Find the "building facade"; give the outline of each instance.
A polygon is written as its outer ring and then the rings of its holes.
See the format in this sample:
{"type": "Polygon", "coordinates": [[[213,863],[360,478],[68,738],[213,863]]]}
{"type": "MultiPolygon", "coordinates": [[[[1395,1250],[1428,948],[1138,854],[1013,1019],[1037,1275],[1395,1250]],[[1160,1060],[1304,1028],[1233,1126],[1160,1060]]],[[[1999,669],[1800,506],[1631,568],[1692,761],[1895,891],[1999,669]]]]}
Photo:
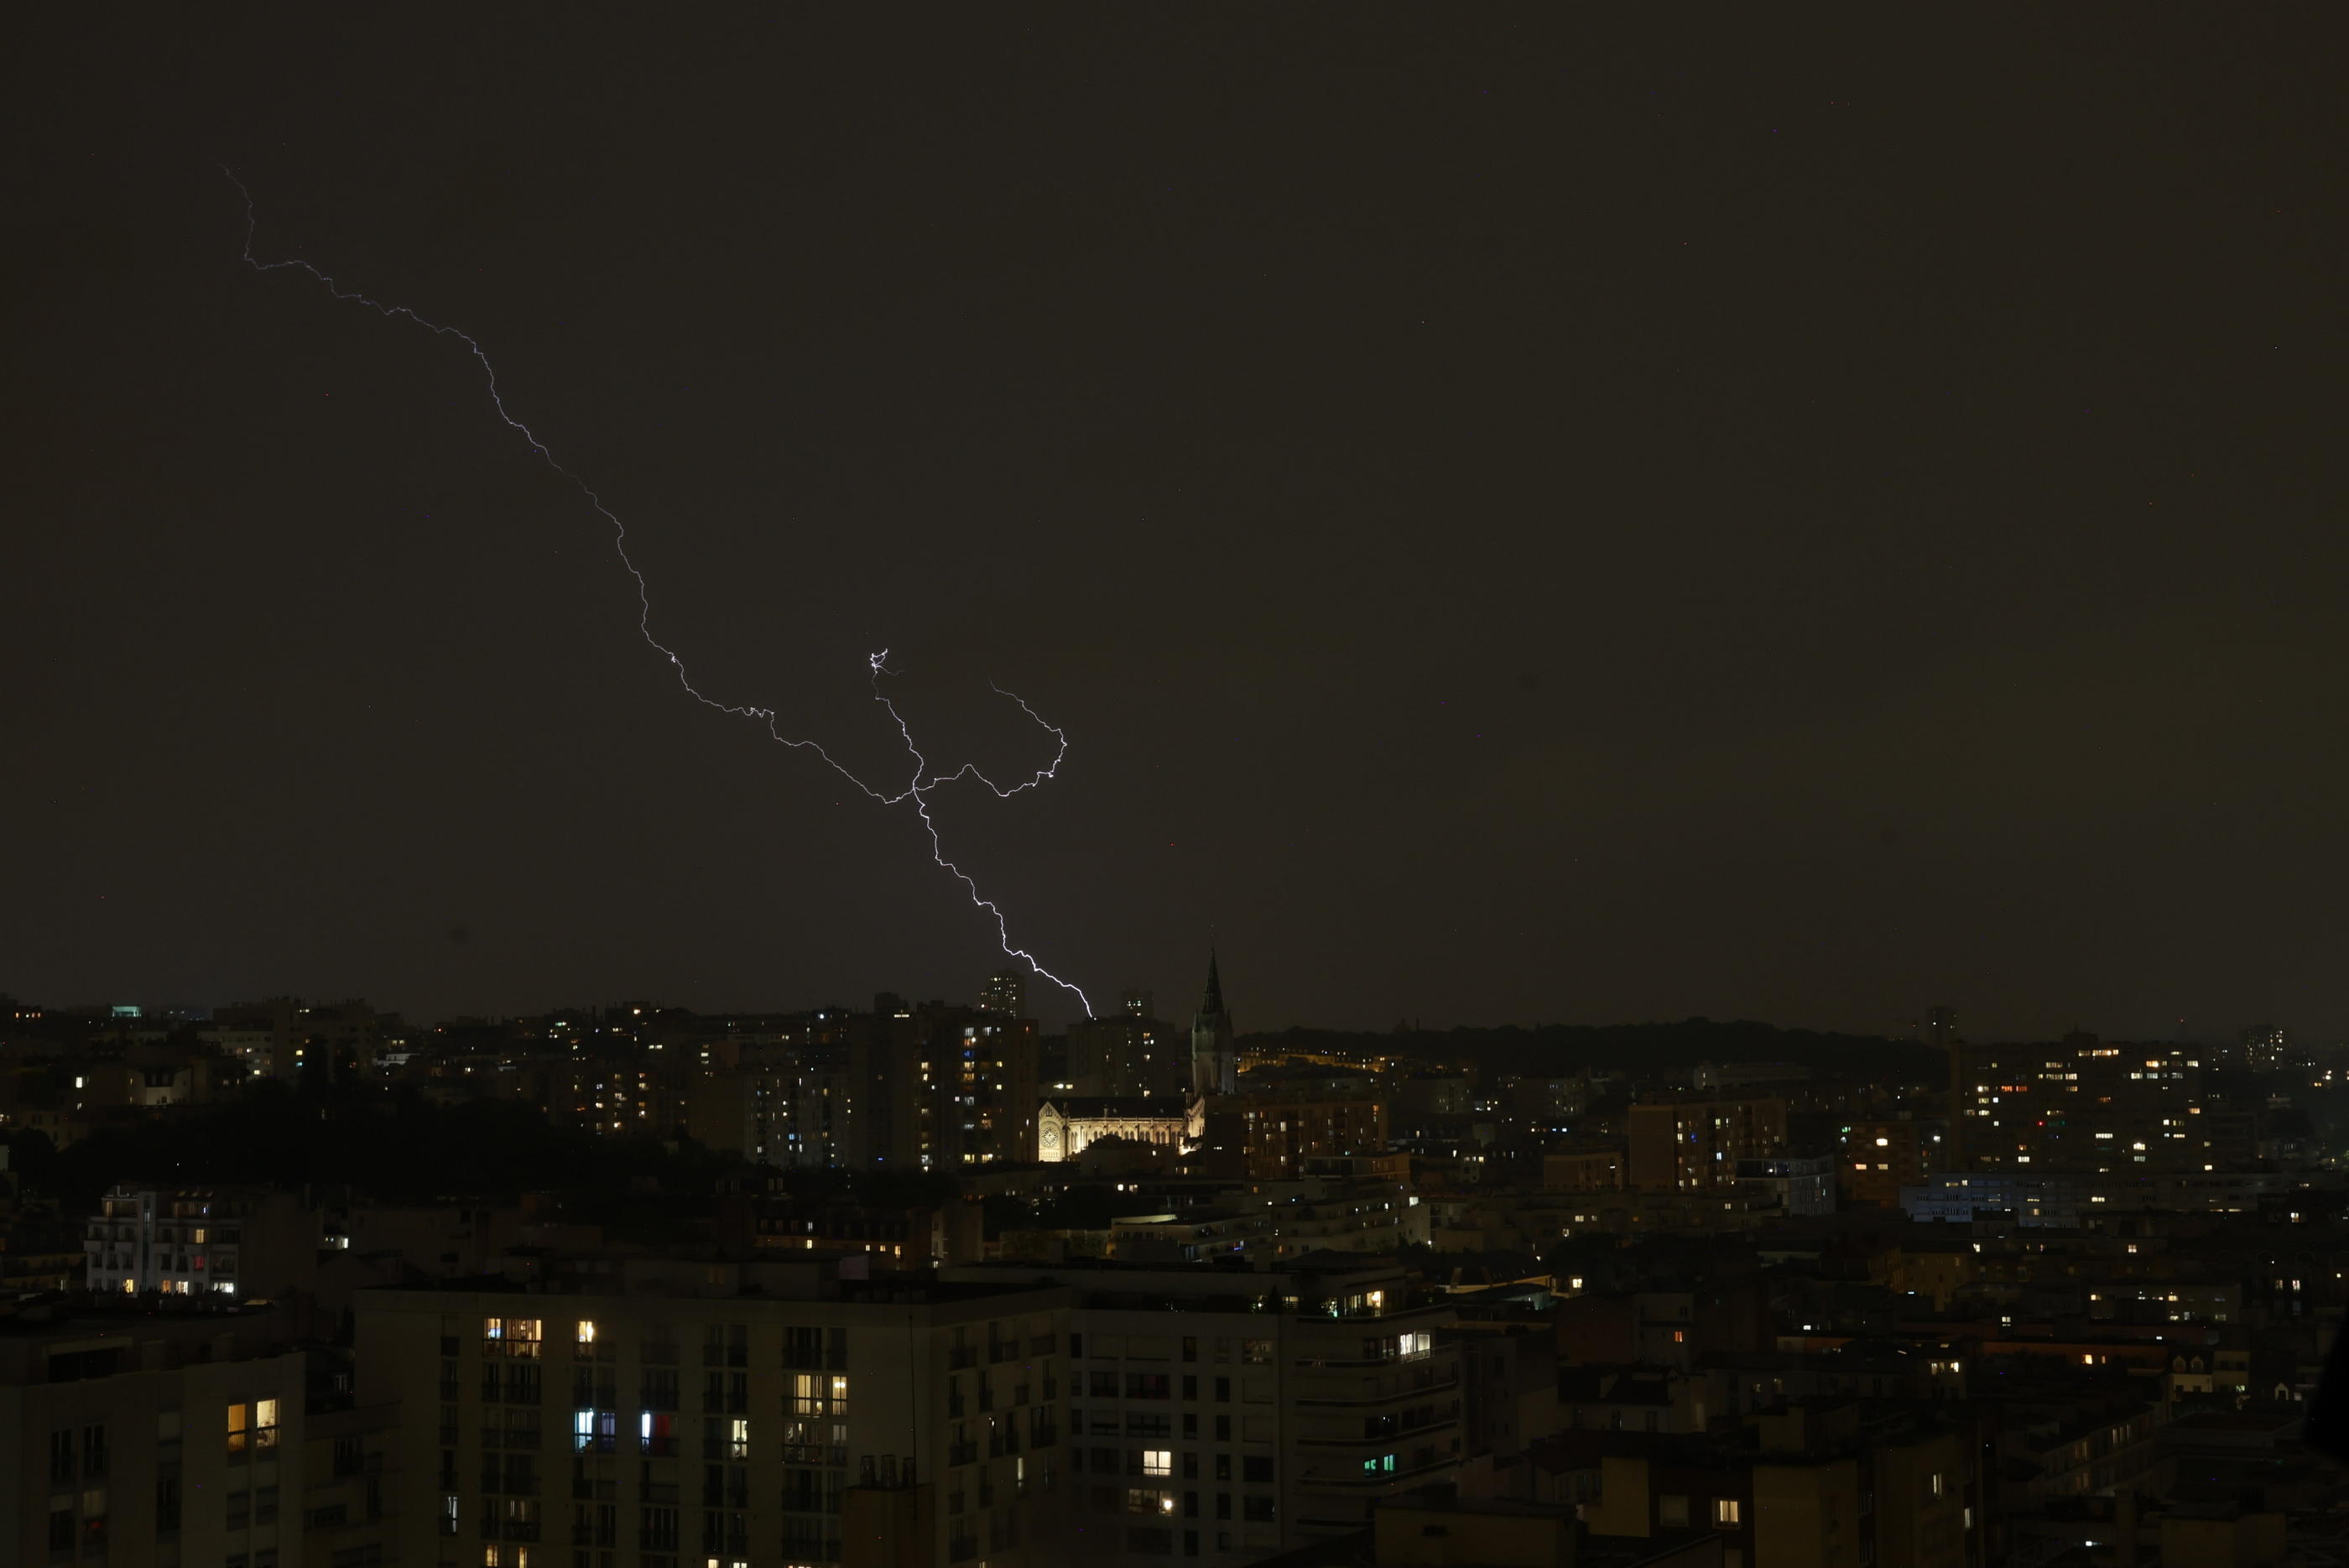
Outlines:
{"type": "Polygon", "coordinates": [[[1166,1098],[1066,1096],[1044,1102],[1037,1112],[1037,1158],[1048,1164],[1074,1158],[1097,1139],[1113,1137],[1179,1150],[1197,1142],[1202,1124],[1198,1106],[1166,1098]]]}
{"type": "Polygon", "coordinates": [[[110,1306],[40,1322],[13,1317],[0,1338],[0,1449],[13,1459],[0,1468],[0,1561],[12,1563],[215,1564],[357,1564],[382,1562],[395,1437],[388,1410],[359,1407],[337,1390],[318,1353],[283,1349],[295,1332],[284,1309],[195,1311],[167,1314],[110,1306]]]}
{"type": "Polygon", "coordinates": [[[99,1294],[269,1296],[313,1279],[323,1238],[320,1215],[291,1193],[227,1189],[182,1189],[124,1187],[110,1191],[86,1229],[86,1286],[99,1294]]]}
{"type": "MultiPolygon", "coordinates": [[[[1171,1556],[1230,1568],[1366,1526],[1378,1501],[1455,1475],[1461,1454],[1459,1349],[1438,1339],[1457,1319],[1451,1305],[1412,1307],[1402,1269],[1385,1259],[1326,1258],[1272,1268],[1158,1268],[1103,1263],[1017,1267],[1018,1277],[1048,1279],[1072,1291],[1070,1443],[1075,1503],[1071,1542],[1079,1552],[1138,1566],[1171,1556]]],[[[947,1272],[954,1279],[1001,1277],[1002,1268],[947,1272]]]]}
{"type": "Polygon", "coordinates": [[[846,1279],[837,1260],[792,1265],[656,1262],[526,1287],[360,1292],[357,1310],[360,1402],[399,1400],[399,1440],[411,1459],[397,1480],[398,1562],[496,1568],[579,1563],[657,1568],[841,1563],[851,1490],[888,1480],[899,1511],[918,1513],[926,1539],[904,1542],[919,1562],[1026,1567],[1065,1549],[1064,1347],[1070,1293],[1050,1286],[945,1284],[916,1275],[846,1279]]]}
{"type": "Polygon", "coordinates": [[[1786,1132],[1785,1101],[1777,1097],[1724,1098],[1674,1097],[1633,1104],[1627,1116],[1630,1185],[1642,1189],[1709,1192],[1733,1189],[1739,1160],[1774,1156],[1785,1149],[1786,1132]]]}

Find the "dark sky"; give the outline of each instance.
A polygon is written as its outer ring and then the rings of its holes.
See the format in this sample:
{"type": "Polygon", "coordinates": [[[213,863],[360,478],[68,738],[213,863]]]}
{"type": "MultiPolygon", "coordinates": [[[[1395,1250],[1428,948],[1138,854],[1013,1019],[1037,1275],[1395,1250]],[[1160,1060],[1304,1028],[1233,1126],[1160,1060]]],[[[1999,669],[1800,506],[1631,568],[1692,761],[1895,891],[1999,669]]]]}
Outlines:
{"type": "Polygon", "coordinates": [[[904,768],[863,671],[876,649],[933,756],[1016,774],[1050,753],[987,682],[1018,690],[1072,739],[1060,779],[1007,804],[961,785],[934,797],[946,840],[1043,959],[1107,1004],[1137,982],[1187,1012],[1212,939],[1242,1027],[1736,1017],[1881,1032],[1950,1001],[1973,1033],[2349,1031],[2343,492],[2343,14],[2335,7],[995,6],[295,10],[218,25],[58,6],[9,50],[7,497],[0,613],[0,988],[55,1002],[358,994],[426,1016],[642,996],[716,1008],[974,992],[994,944],[905,812],[870,805],[814,761],[689,701],[647,648],[606,526],[498,421],[460,346],[240,263],[243,212],[217,160],[253,187],[262,257],[293,255],[482,340],[514,410],[628,522],[661,635],[714,694],[766,707],[877,777],[904,768]]]}

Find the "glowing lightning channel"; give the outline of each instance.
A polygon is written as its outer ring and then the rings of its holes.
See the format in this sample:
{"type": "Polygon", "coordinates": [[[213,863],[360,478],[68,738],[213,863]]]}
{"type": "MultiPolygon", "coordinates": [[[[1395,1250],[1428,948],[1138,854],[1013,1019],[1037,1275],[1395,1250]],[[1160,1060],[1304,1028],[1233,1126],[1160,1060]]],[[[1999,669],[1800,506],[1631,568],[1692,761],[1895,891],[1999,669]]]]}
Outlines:
{"type": "Polygon", "coordinates": [[[615,552],[637,587],[640,610],[638,630],[645,642],[669,662],[683,690],[697,701],[724,713],[760,722],[771,740],[795,750],[811,751],[869,798],[889,808],[910,802],[929,836],[935,863],[964,885],[973,903],[994,919],[1003,953],[1025,962],[1035,974],[1073,994],[1091,1017],[1092,1004],[1081,988],[1045,969],[1030,951],[1012,945],[1006,918],[997,904],[983,896],[972,877],[946,857],[939,830],[929,811],[929,793],[967,778],[977,780],[999,798],[1008,798],[1055,778],[1069,744],[1065,731],[1045,720],[1021,697],[989,682],[994,691],[1016,703],[1030,720],[1054,737],[1057,748],[1051,761],[1030,778],[1008,786],[999,785],[974,763],[935,777],[901,714],[881,688],[888,650],[868,656],[873,696],[895,722],[915,765],[908,784],[895,793],[873,787],[815,741],[783,734],[775,711],[752,705],[729,703],[704,693],[689,681],[682,656],[653,635],[648,580],[627,552],[627,526],[582,478],[559,463],[547,445],[505,405],[493,366],[477,339],[460,329],[434,323],[407,306],[384,304],[357,292],[344,290],[323,270],[299,257],[264,263],[252,254],[258,219],[252,192],[225,164],[221,170],[244,198],[247,228],[242,259],[259,273],[295,269],[318,281],[335,299],[364,305],[387,317],[400,317],[461,344],[481,367],[497,418],[516,432],[552,471],[572,484],[612,529],[615,552]]]}

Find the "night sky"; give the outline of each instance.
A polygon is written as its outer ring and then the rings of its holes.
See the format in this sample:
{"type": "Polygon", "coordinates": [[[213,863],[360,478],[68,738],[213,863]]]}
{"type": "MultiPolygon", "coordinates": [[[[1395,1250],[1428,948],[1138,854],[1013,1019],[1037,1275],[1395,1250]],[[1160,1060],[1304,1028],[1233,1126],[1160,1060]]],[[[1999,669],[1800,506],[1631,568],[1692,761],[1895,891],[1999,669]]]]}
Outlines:
{"type": "Polygon", "coordinates": [[[767,707],[873,778],[903,778],[903,748],[864,680],[874,650],[932,758],[1019,776],[1051,755],[993,680],[1070,732],[1060,778],[1006,804],[963,785],[933,797],[945,840],[1042,959],[1110,1008],[1129,984],[1188,1014],[1212,940],[1241,1027],[1738,1017],[1883,1033],[1946,1001],[1973,1036],[2216,1034],[2271,1020],[2321,1039],[2349,1033],[2344,326],[2344,12],[2322,7],[991,6],[294,10],[202,26],[129,7],[20,21],[9,52],[7,524],[0,531],[0,989],[56,1003],[357,995],[425,1017],[641,997],[716,1009],[975,993],[994,942],[905,810],[874,807],[814,760],[691,701],[637,636],[636,598],[602,521],[498,421],[462,347],[240,262],[248,183],[264,259],[293,255],[482,340],[512,409],[627,522],[660,635],[719,697],[767,707]]]}

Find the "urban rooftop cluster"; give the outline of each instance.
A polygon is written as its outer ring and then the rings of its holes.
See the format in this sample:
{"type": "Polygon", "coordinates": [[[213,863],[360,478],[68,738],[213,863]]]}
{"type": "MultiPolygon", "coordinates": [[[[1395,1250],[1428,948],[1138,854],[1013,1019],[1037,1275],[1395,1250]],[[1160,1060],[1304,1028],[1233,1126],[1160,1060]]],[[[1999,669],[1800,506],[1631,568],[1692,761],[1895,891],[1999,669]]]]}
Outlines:
{"type": "Polygon", "coordinates": [[[1145,994],[1045,1036],[1015,975],[992,976],[975,1000],[717,1015],[639,1002],[419,1027],[357,1002],[168,1009],[0,1006],[0,1365],[18,1459],[0,1473],[0,1560],[37,1563],[547,1568],[1035,1563],[1073,1551],[1121,1563],[1607,1564],[2220,1564],[2325,1560],[2349,1548],[2349,1488],[2302,1432],[2349,1288],[2349,1210],[2334,1059],[2265,1025],[2225,1042],[1968,1044],[1945,1007],[1895,1041],[1692,1023],[1646,1030],[1238,1033],[1213,960],[1197,1008],[1169,1023],[1145,994]]]}

